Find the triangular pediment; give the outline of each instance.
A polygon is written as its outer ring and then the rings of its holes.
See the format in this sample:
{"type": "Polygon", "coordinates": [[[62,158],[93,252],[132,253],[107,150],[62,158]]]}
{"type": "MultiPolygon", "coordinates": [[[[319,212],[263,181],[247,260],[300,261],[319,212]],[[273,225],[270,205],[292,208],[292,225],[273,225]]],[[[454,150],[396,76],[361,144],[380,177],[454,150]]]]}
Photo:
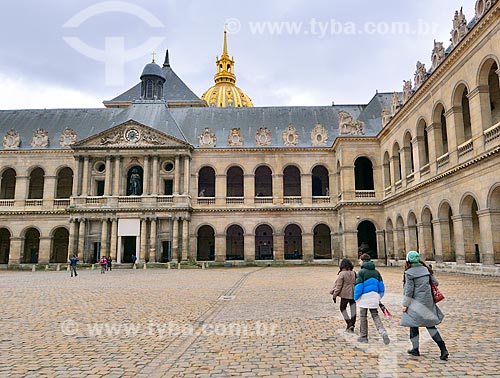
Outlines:
{"type": "Polygon", "coordinates": [[[177,138],[161,132],[157,130],[133,120],[130,120],[73,144],[71,148],[78,149],[98,149],[107,148],[130,149],[145,148],[163,148],[190,147],[190,144],[177,138]]]}

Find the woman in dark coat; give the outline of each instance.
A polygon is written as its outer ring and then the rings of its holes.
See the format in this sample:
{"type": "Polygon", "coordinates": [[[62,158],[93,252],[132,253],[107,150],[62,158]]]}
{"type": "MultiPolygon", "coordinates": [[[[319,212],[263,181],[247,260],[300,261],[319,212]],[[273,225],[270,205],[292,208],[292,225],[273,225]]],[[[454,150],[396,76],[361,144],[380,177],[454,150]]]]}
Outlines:
{"type": "Polygon", "coordinates": [[[430,284],[430,279],[437,287],[438,283],[431,268],[421,261],[419,253],[415,251],[410,251],[407,255],[405,267],[404,280],[404,290],[401,325],[406,327],[410,327],[410,338],[412,345],[412,349],[408,350],[408,353],[415,356],[419,356],[419,327],[426,327],[432,338],[439,347],[441,352],[440,359],[447,360],[449,354],[446,348],[445,344],[438,331],[436,325],[440,324],[444,316],[440,309],[435,305],[430,284]]]}

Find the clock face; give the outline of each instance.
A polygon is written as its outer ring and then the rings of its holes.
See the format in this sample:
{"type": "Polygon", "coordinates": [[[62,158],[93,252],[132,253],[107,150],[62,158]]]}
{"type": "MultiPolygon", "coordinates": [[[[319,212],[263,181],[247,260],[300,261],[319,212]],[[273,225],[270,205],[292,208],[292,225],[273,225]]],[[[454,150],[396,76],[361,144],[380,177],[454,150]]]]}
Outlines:
{"type": "Polygon", "coordinates": [[[125,139],[129,142],[134,143],[138,141],[140,137],[139,131],[135,129],[130,129],[126,131],[125,135],[125,139]]]}

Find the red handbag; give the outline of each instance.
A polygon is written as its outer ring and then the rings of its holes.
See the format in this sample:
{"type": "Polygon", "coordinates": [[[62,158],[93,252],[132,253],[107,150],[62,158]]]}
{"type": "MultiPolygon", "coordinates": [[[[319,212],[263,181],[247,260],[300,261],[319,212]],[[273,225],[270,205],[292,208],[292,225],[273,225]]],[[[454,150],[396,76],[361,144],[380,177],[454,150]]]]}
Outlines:
{"type": "Polygon", "coordinates": [[[432,281],[432,279],[430,279],[430,284],[433,297],[435,303],[437,303],[444,299],[445,298],[441,291],[439,289],[432,281]]]}

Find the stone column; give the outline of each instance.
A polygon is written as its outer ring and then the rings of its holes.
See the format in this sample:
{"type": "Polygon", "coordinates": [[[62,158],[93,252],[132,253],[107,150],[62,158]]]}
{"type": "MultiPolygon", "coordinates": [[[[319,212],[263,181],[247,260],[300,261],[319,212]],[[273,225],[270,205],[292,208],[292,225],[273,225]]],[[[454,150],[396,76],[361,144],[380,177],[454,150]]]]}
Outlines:
{"type": "MultiPolygon", "coordinates": [[[[406,178],[409,173],[410,169],[411,171],[411,166],[407,166],[407,156],[410,152],[408,147],[403,146],[400,150],[400,156],[401,172],[402,188],[406,187],[407,183],[407,179],[406,178]]],[[[375,169],[374,172],[375,174],[375,169]]]]}
{"type": "Polygon", "coordinates": [[[277,173],[272,175],[273,195],[273,204],[283,204],[283,174],[281,173],[277,173]]]}
{"type": "Polygon", "coordinates": [[[458,156],[457,147],[458,146],[457,139],[457,135],[455,119],[454,114],[454,108],[449,108],[445,113],[446,124],[448,143],[448,155],[449,161],[448,166],[452,166],[457,164],[458,160],[458,156]]]}
{"type": "Polygon", "coordinates": [[[51,206],[56,195],[56,188],[57,176],[49,175],[45,175],[44,178],[44,185],[43,198],[44,206],[51,206]]]}
{"type": "Polygon", "coordinates": [[[344,233],[343,238],[344,246],[343,244],[344,257],[345,257],[349,258],[352,262],[357,261],[358,257],[358,243],[357,234],[358,236],[357,230],[345,230],[344,233]]]}
{"type": "Polygon", "coordinates": [[[86,232],[86,219],[84,218],[80,218],[79,221],[78,243],[77,256],[81,259],[83,259],[84,255],[85,240],[86,232]]]}
{"type": "Polygon", "coordinates": [[[89,157],[85,155],[84,160],[83,166],[82,183],[82,187],[81,192],[82,196],[86,196],[88,195],[89,181],[89,157]]]}
{"type": "Polygon", "coordinates": [[[159,158],[156,154],[154,157],[153,155],[152,171],[153,169],[152,176],[152,188],[151,193],[154,197],[158,195],[158,178],[159,168],[158,164],[159,162],[159,158]]]}
{"type": "Polygon", "coordinates": [[[172,220],[173,224],[172,225],[172,260],[178,260],[179,263],[181,261],[181,257],[179,255],[179,248],[178,243],[179,233],[178,220],[175,216],[172,220]]]}
{"type": "Polygon", "coordinates": [[[101,238],[100,243],[101,241],[101,248],[100,246],[101,252],[101,256],[109,256],[108,245],[108,219],[106,218],[102,219],[101,238]]]}
{"type": "MultiPolygon", "coordinates": [[[[413,236],[409,226],[407,226],[403,227],[406,244],[405,255],[406,257],[406,253],[410,250],[417,250],[417,241],[413,236]]],[[[416,226],[412,226],[416,232],[416,226]]]]}
{"type": "Polygon", "coordinates": [[[51,248],[51,237],[40,237],[39,247],[39,251],[38,264],[42,264],[44,265],[48,264],[50,260],[51,248]]]}
{"type": "Polygon", "coordinates": [[[275,233],[277,234],[273,234],[273,256],[275,261],[284,261],[284,234],[282,233],[275,233]]]}
{"type": "Polygon", "coordinates": [[[419,162],[424,161],[424,139],[423,137],[419,137],[415,136],[411,141],[411,152],[413,156],[414,173],[416,174],[420,169],[421,163],[419,162]]]}
{"type": "Polygon", "coordinates": [[[77,252],[77,248],[75,248],[75,245],[76,235],[78,231],[78,225],[75,219],[71,218],[69,222],[70,222],[69,232],[68,249],[68,262],[70,257],[75,254],[76,256],[77,252]]]}
{"type": "Polygon", "coordinates": [[[313,262],[314,260],[314,238],[313,233],[304,233],[302,236],[302,249],[303,261],[306,262],[313,262]]]}
{"type": "Polygon", "coordinates": [[[76,155],[74,158],[75,160],[73,177],[72,188],[72,195],[76,197],[80,195],[81,167],[81,165],[80,156],[76,155]]]}
{"type": "Polygon", "coordinates": [[[244,204],[247,205],[253,205],[254,203],[255,191],[255,177],[253,173],[251,174],[244,174],[244,204]]]}
{"type": "Polygon", "coordinates": [[[114,176],[113,195],[117,196],[121,195],[121,190],[120,186],[121,180],[121,156],[116,156],[115,159],[114,176]]]}
{"type": "Polygon", "coordinates": [[[145,261],[147,246],[147,219],[145,218],[141,220],[140,241],[139,261],[143,262],[145,261]]]}
{"type": "Polygon", "coordinates": [[[433,220],[432,223],[432,227],[434,235],[435,257],[435,261],[438,262],[442,262],[444,261],[443,252],[443,247],[441,229],[441,224],[439,219],[437,220],[433,220]]]}
{"type": "Polygon", "coordinates": [[[226,183],[227,185],[227,178],[226,174],[216,174],[215,183],[215,195],[216,199],[215,200],[217,205],[221,205],[221,206],[225,205],[225,201],[227,196],[226,183]]]}
{"type": "Polygon", "coordinates": [[[419,238],[419,252],[421,256],[422,260],[433,260],[434,256],[433,245],[431,224],[418,223],[417,226],[417,230],[419,238]]]}
{"type": "Polygon", "coordinates": [[[342,200],[355,200],[355,181],[354,172],[355,166],[350,166],[345,165],[341,166],[341,170],[342,200]]]}
{"type": "Polygon", "coordinates": [[[479,223],[481,243],[481,249],[480,247],[481,257],[481,262],[485,265],[494,265],[494,242],[493,238],[494,234],[490,210],[486,209],[487,210],[481,210],[477,212],[479,223]]]}
{"type": "Polygon", "coordinates": [[[312,204],[312,174],[310,173],[306,173],[301,175],[301,194],[302,200],[304,204],[312,204]]]}
{"type": "Polygon", "coordinates": [[[456,262],[459,264],[465,264],[465,242],[463,233],[464,229],[463,220],[461,215],[451,216],[453,223],[455,238],[456,262]]]}
{"type": "Polygon", "coordinates": [[[184,188],[183,193],[184,195],[188,195],[189,194],[190,184],[190,156],[186,155],[184,157],[184,188]]]}
{"type": "Polygon", "coordinates": [[[20,264],[20,259],[22,246],[22,242],[23,238],[19,237],[11,237],[10,240],[10,249],[8,265],[16,265],[20,264]]]}
{"type": "Polygon", "coordinates": [[[144,161],[143,180],[143,195],[149,195],[150,191],[150,184],[149,186],[150,178],[150,167],[149,156],[147,155],[145,156],[144,157],[144,161]]]}
{"type": "Polygon", "coordinates": [[[385,263],[385,259],[387,255],[385,239],[385,231],[383,230],[378,230],[376,231],[377,241],[377,249],[378,253],[377,254],[377,258],[384,261],[385,263]]]}
{"type": "Polygon", "coordinates": [[[468,95],[469,101],[470,115],[472,131],[473,147],[476,153],[481,153],[484,149],[484,143],[483,132],[494,124],[491,117],[491,104],[489,96],[489,87],[486,85],[482,85],[477,87],[470,91],[468,95]]]}
{"type": "Polygon", "coordinates": [[[23,207],[26,199],[27,197],[28,186],[29,180],[28,176],[16,176],[15,198],[15,207],[23,207]]]}
{"type": "Polygon", "coordinates": [[[109,196],[111,192],[111,156],[107,155],[109,156],[106,156],[105,169],[105,181],[104,192],[104,196],[109,196]]]}
{"type": "Polygon", "coordinates": [[[189,220],[186,218],[184,218],[182,224],[182,261],[188,261],[189,241],[189,220]]]}
{"type": "Polygon", "coordinates": [[[398,156],[392,156],[390,157],[391,173],[392,177],[391,178],[391,182],[394,183],[394,187],[395,185],[395,183],[401,180],[402,180],[401,175],[398,179],[399,171],[399,166],[400,160],[398,156]]]}
{"type": "Polygon", "coordinates": [[[114,218],[112,219],[111,220],[111,228],[110,249],[110,255],[113,261],[117,262],[117,238],[118,238],[117,234],[118,230],[117,229],[118,220],[114,218]]]}
{"type": "Polygon", "coordinates": [[[433,123],[427,127],[428,143],[429,151],[429,156],[430,172],[432,176],[436,173],[436,161],[438,157],[442,156],[443,152],[442,147],[442,137],[441,128],[439,124],[433,123]]]}
{"type": "Polygon", "coordinates": [[[179,155],[177,155],[175,156],[174,185],[174,189],[173,193],[174,195],[178,195],[180,192],[181,191],[180,182],[181,177],[180,176],[180,159],[179,155]]]}
{"type": "Polygon", "coordinates": [[[215,238],[215,261],[218,262],[225,262],[226,260],[226,250],[225,252],[226,246],[226,238],[224,234],[222,234],[216,233],[215,238]]]}
{"type": "Polygon", "coordinates": [[[148,261],[152,262],[156,262],[157,237],[157,222],[156,218],[152,218],[150,221],[150,229],[149,252],[148,261]]]}
{"type": "Polygon", "coordinates": [[[389,259],[393,259],[395,256],[394,236],[394,230],[389,230],[391,231],[386,231],[386,243],[387,255],[389,259]]]}
{"type": "Polygon", "coordinates": [[[245,234],[244,237],[244,256],[245,262],[253,263],[255,260],[255,235],[253,234],[245,234]]]}

